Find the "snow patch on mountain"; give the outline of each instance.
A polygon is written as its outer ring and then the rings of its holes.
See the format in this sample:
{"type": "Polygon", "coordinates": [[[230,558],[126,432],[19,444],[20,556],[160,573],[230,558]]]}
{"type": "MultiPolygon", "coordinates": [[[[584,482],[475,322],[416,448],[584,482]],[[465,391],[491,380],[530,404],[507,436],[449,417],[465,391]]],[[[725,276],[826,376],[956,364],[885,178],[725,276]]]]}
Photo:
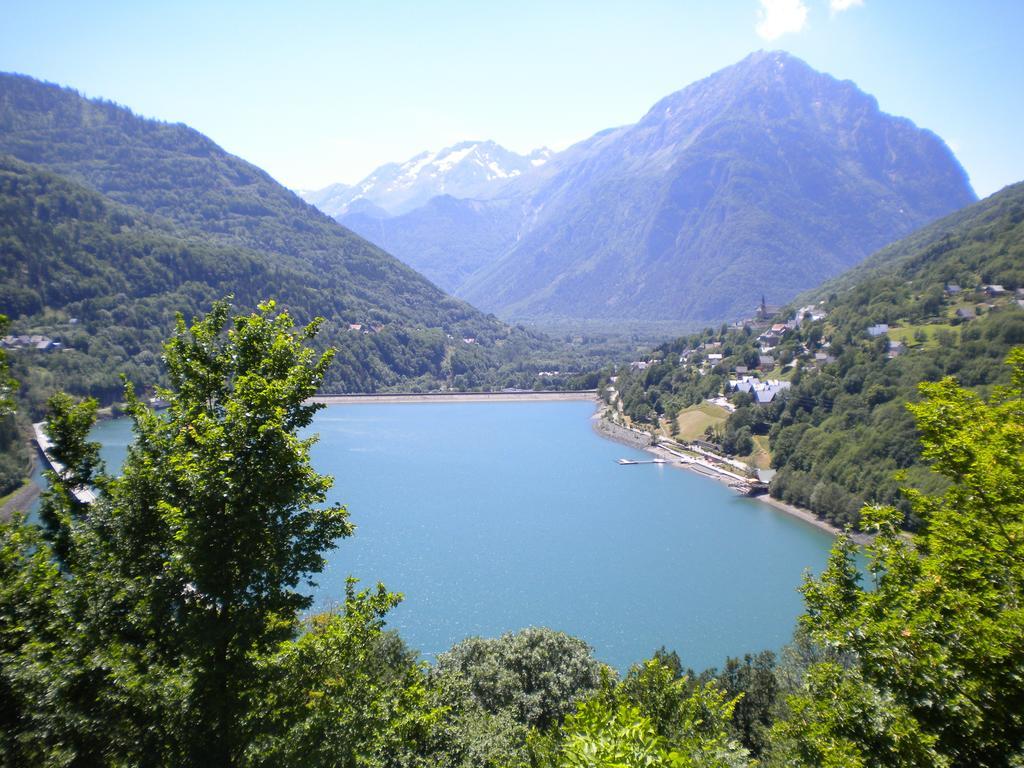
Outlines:
{"type": "Polygon", "coordinates": [[[380,167],[356,185],[335,184],[320,190],[299,191],[300,196],[331,216],[339,217],[350,211],[358,200],[390,215],[398,215],[417,208],[436,196],[445,194],[464,199],[486,199],[494,196],[505,183],[545,164],[554,155],[549,148],[539,148],[526,155],[517,154],[491,141],[467,141],[436,151],[425,151],[401,163],[390,163],[380,167]]]}

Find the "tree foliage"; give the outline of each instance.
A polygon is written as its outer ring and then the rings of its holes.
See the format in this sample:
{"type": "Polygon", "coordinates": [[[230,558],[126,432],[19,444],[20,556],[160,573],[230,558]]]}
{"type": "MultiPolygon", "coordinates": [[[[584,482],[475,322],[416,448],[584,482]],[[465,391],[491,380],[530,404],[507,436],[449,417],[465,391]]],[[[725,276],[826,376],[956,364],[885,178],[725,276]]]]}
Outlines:
{"type": "MultiPolygon", "coordinates": [[[[25,477],[28,464],[28,456],[20,437],[19,430],[15,419],[16,395],[19,383],[10,375],[6,350],[0,349],[0,498],[17,488],[25,477]]],[[[0,314],[0,335],[5,335],[10,323],[5,315],[0,314]]]]}
{"type": "Polygon", "coordinates": [[[579,704],[575,712],[567,716],[562,728],[544,738],[535,738],[531,746],[535,765],[580,768],[596,766],[601,768],[657,766],[676,768],[739,768],[750,765],[748,754],[730,735],[729,726],[737,699],[731,698],[713,681],[691,685],[686,677],[677,677],[673,668],[653,659],[633,667],[622,682],[615,684],[606,676],[601,691],[579,704]]]}
{"type": "Polygon", "coordinates": [[[282,643],[277,651],[262,658],[259,672],[268,682],[254,700],[247,702],[247,730],[254,735],[246,751],[246,764],[254,766],[295,765],[340,768],[426,764],[421,757],[433,747],[433,735],[438,727],[442,712],[428,701],[426,677],[397,637],[383,632],[383,617],[400,599],[379,586],[376,591],[356,591],[350,579],[343,611],[317,615],[306,621],[299,639],[282,643]]]}
{"type": "MultiPolygon", "coordinates": [[[[229,306],[222,302],[188,328],[182,319],[164,350],[171,387],[161,393],[171,406],[158,416],[127,392],[136,435],[119,479],[97,472],[94,447],[86,438],[95,407],[57,398],[49,429],[56,455],[67,463],[65,474],[55,475],[47,501],[54,549],[18,521],[3,528],[3,561],[14,576],[4,580],[2,681],[11,692],[10,753],[37,763],[243,765],[255,736],[250,711],[265,705],[271,660],[300,658],[304,647],[345,634],[342,630],[309,633],[294,646],[300,612],[312,604],[305,587],[324,566],[323,552],[352,531],[344,506],[323,504],[332,481],[311,469],[308,452],[314,438],[299,437],[318,407],[307,402],[322,379],[331,355],[317,355],[308,347],[317,323],[298,329],[269,302],[255,314],[228,319],[229,306]],[[76,502],[70,489],[92,484],[100,495],[94,503],[76,502]]],[[[395,599],[383,593],[373,597],[351,595],[340,627],[358,627],[358,641],[345,646],[356,660],[377,642],[379,616],[395,599]]],[[[289,689],[322,687],[326,680],[307,668],[289,689]]]]}
{"type": "Polygon", "coordinates": [[[492,713],[507,710],[517,722],[544,730],[559,722],[582,699],[598,687],[602,666],[593,658],[591,650],[583,641],[560,632],[544,628],[528,628],[516,633],[507,633],[498,638],[468,638],[437,658],[436,671],[439,675],[454,673],[465,679],[474,698],[486,710],[492,713]]]}
{"type": "Polygon", "coordinates": [[[899,511],[885,507],[866,508],[863,520],[878,536],[868,549],[870,588],[861,586],[849,542],[841,538],[821,579],[810,579],[803,588],[808,610],[803,620],[815,639],[847,660],[846,666],[825,662],[813,668],[805,692],[790,699],[793,717],[778,729],[780,747],[792,765],[834,764],[883,766],[936,765],[996,767],[1019,765],[1024,758],[1024,614],[1021,604],[1024,577],[1024,349],[1011,352],[1012,381],[985,400],[949,379],[921,385],[924,401],[910,406],[921,433],[924,457],[951,483],[941,494],[908,493],[915,512],[924,522],[912,545],[898,534],[899,511]]]}

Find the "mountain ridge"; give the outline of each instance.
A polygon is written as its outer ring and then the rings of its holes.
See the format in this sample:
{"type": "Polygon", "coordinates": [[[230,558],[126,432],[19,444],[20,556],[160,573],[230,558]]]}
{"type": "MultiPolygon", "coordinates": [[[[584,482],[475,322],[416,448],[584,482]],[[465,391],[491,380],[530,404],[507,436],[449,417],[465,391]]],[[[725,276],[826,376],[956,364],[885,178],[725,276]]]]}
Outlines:
{"type": "MultiPolygon", "coordinates": [[[[777,304],[840,272],[887,243],[976,199],[963,169],[940,138],[907,120],[880,112],[877,101],[850,81],[823,74],[787,53],[760,52],[660,100],[634,124],[602,131],[556,155],[539,169],[514,180],[469,217],[467,201],[459,212],[444,208],[433,219],[422,209],[376,223],[376,240],[452,292],[506,318],[518,320],[558,316],[613,321],[628,318],[714,323],[739,317],[765,293],[777,304]],[[457,235],[458,218],[472,218],[477,232],[488,230],[501,236],[468,249],[457,235]],[[453,273],[437,268],[446,255],[461,267],[453,273]]],[[[343,221],[359,232],[365,221],[343,217],[343,221]]]]}

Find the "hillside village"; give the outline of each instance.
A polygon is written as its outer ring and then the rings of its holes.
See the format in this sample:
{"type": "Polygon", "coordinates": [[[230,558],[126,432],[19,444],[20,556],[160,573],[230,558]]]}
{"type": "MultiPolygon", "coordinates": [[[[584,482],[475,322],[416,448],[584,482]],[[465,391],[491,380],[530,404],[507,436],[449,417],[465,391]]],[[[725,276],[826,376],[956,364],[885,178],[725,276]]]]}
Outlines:
{"type": "Polygon", "coordinates": [[[4,336],[0,341],[0,348],[11,350],[54,351],[62,348],[62,342],[54,340],[48,336],[37,334],[24,334],[16,336],[10,335],[4,336]]]}
{"type": "MultiPolygon", "coordinates": [[[[827,419],[840,399],[860,392],[825,393],[835,380],[841,380],[856,354],[870,357],[872,368],[887,378],[886,365],[905,357],[910,369],[929,361],[944,349],[953,349],[981,331],[964,332],[990,319],[1019,317],[1024,305],[1024,288],[979,282],[967,289],[955,283],[945,283],[933,314],[923,318],[912,300],[922,300],[927,291],[917,290],[899,318],[876,322],[869,312],[851,311],[849,296],[834,296],[791,308],[775,309],[762,301],[750,318],[674,341],[657,349],[648,359],[634,361],[611,373],[600,389],[606,405],[603,418],[613,424],[645,434],[650,443],[702,458],[726,472],[744,475],[749,483],[741,490],[766,493],[781,464],[772,448],[780,433],[794,422],[793,411],[805,411],[811,421],[827,419]],[[824,374],[829,387],[817,387],[811,380],[824,374]],[[823,389],[815,398],[809,389],[823,389]]],[[[868,407],[882,404],[896,390],[890,385],[875,388],[868,396],[868,407]]]]}

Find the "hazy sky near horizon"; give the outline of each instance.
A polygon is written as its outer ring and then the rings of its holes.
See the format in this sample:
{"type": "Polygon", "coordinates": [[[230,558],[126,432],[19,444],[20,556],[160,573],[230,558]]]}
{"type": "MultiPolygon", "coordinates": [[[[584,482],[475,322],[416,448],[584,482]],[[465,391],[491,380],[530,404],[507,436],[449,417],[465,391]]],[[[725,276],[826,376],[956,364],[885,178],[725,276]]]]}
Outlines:
{"type": "Polygon", "coordinates": [[[189,124],[292,188],[319,188],[337,180],[353,184],[381,164],[468,139],[491,139],[521,153],[543,144],[559,150],[604,128],[635,122],[659,99],[759,49],[783,49],[877,97],[883,111],[907,117],[944,138],[963,163],[980,197],[1024,178],[1024,60],[1020,40],[1024,27],[1022,0],[762,0],[590,2],[406,2],[397,0],[256,2],[0,0],[0,70],[24,73],[122,104],[145,116],[189,124]]]}

